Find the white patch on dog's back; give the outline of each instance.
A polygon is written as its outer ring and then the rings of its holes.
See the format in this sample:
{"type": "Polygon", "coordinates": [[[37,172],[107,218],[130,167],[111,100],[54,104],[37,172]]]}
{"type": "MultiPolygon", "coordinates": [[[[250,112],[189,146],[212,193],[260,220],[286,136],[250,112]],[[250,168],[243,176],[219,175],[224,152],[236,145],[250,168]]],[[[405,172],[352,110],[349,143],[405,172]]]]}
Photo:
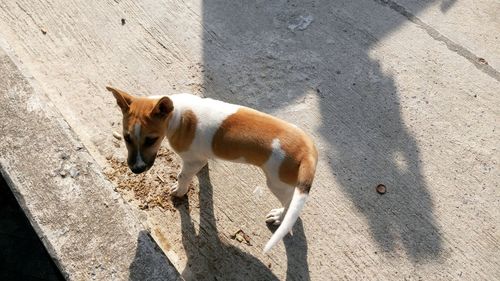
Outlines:
{"type": "Polygon", "coordinates": [[[190,110],[196,115],[197,121],[197,125],[195,137],[188,152],[187,153],[204,157],[213,157],[212,146],[213,137],[224,120],[229,116],[237,112],[241,106],[227,103],[207,98],[203,98],[189,94],[176,94],[170,96],[174,105],[174,110],[173,115],[169,123],[169,131],[176,128],[179,124],[182,113],[186,110],[190,110]]]}

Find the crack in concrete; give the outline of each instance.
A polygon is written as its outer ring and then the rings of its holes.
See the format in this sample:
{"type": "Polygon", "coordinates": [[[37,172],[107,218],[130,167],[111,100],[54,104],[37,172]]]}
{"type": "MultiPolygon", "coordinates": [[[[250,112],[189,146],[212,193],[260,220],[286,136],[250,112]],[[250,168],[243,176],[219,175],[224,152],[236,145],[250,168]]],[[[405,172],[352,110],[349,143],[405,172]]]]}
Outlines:
{"type": "Polygon", "coordinates": [[[39,27],[38,22],[34,19],[33,15],[24,8],[17,2],[16,3],[16,4],[21,11],[23,12],[32,20],[35,25],[39,27]]]}
{"type": "Polygon", "coordinates": [[[382,5],[386,6],[402,15],[422,29],[433,38],[433,39],[444,43],[448,49],[454,52],[463,57],[469,61],[478,69],[487,74],[491,77],[500,82],[500,72],[487,63],[483,58],[479,57],[464,47],[456,43],[444,35],[434,28],[424,22],[416,16],[407,10],[406,8],[391,0],[373,0],[382,5]]]}

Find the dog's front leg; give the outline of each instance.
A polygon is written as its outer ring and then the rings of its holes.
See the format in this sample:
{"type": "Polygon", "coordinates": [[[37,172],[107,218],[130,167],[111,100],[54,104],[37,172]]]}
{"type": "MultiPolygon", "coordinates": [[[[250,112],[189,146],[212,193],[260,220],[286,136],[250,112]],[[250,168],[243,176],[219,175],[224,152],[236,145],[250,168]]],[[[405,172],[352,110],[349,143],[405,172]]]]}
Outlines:
{"type": "Polygon", "coordinates": [[[182,167],[181,171],[178,175],[178,183],[171,189],[171,193],[173,196],[180,197],[184,196],[188,191],[189,185],[193,177],[197,173],[207,164],[207,160],[189,160],[183,159],[182,167]]]}

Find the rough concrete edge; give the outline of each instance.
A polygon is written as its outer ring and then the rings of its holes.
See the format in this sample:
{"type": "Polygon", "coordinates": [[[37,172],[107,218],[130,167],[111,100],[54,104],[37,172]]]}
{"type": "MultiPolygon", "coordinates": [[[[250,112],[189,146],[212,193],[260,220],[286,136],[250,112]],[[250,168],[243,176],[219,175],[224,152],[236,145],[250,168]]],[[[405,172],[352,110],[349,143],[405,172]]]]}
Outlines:
{"type": "Polygon", "coordinates": [[[23,211],[30,224],[39,238],[51,258],[61,272],[63,276],[67,279],[68,275],[69,275],[64,266],[60,263],[54,248],[53,249],[52,243],[46,239],[37,223],[32,219],[32,215],[27,207],[23,196],[18,192],[17,185],[12,179],[9,174],[6,170],[1,160],[0,163],[0,174],[3,178],[12,192],[17,202],[23,211]]]}
{"type": "MultiPolygon", "coordinates": [[[[22,76],[33,89],[33,91],[41,94],[42,100],[50,109],[46,111],[46,115],[54,115],[56,122],[65,133],[69,141],[76,144],[83,145],[79,140],[78,136],[71,128],[62,115],[51,102],[42,89],[36,81],[33,76],[29,75],[29,70],[24,66],[6,40],[0,35],[0,47],[14,64],[18,69],[22,76]]],[[[18,188],[19,184],[16,180],[12,178],[4,162],[0,161],[0,174],[4,179],[27,218],[30,224],[43,244],[49,255],[63,275],[65,279],[72,279],[63,262],[58,257],[58,255],[52,243],[43,232],[37,221],[34,218],[29,209],[24,197],[20,192],[18,188]]],[[[140,225],[146,232],[147,239],[151,242],[152,249],[160,258],[165,260],[171,267],[176,275],[176,280],[184,280],[174,265],[163,251],[161,247],[156,241],[150,231],[149,226],[141,221],[134,210],[129,205],[124,204],[127,214],[132,216],[128,221],[135,221],[136,225],[140,225]]],[[[95,175],[102,180],[109,183],[111,188],[112,183],[100,172],[95,175]]],[[[89,152],[89,157],[93,163],[94,167],[100,167],[98,163],[89,152]]]]}
{"type": "MultiPolygon", "coordinates": [[[[19,189],[17,187],[18,183],[14,181],[7,170],[4,163],[0,160],[0,174],[4,179],[29,222],[32,227],[44,246],[51,258],[54,262],[65,278],[67,278],[68,274],[64,266],[60,263],[54,248],[50,242],[45,237],[43,233],[38,224],[34,221],[31,213],[27,207],[23,196],[19,193],[19,189]]],[[[13,50],[12,50],[8,44],[0,34],[0,49],[2,49],[12,61],[23,75],[25,80],[33,87],[34,91],[41,92],[39,86],[33,81],[33,77],[26,76],[27,71],[14,54],[13,50]]]]}

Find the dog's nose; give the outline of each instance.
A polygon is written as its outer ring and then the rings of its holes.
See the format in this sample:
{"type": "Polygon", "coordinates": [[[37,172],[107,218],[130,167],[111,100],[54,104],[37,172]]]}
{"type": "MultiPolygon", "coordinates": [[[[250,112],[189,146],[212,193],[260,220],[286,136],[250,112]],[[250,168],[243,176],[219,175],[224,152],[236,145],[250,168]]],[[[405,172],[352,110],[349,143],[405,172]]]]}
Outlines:
{"type": "Polygon", "coordinates": [[[147,167],[147,165],[143,164],[145,165],[135,165],[131,167],[131,171],[136,174],[139,174],[145,171],[146,171],[147,167]]]}

